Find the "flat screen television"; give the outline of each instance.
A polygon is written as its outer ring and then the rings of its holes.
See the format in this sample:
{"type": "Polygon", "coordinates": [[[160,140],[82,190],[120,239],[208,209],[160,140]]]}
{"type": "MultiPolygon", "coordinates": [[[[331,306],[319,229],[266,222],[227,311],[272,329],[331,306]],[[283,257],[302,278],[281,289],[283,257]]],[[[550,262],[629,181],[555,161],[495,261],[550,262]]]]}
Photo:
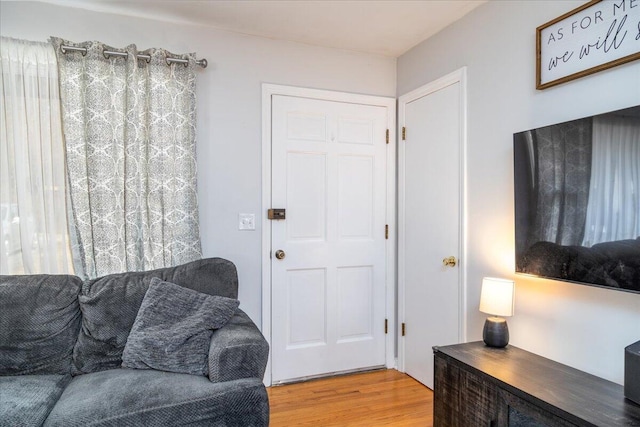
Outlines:
{"type": "Polygon", "coordinates": [[[630,108],[521,132],[514,134],[515,222],[515,244],[516,272],[554,279],[619,290],[640,293],[640,105],[630,108]]]}

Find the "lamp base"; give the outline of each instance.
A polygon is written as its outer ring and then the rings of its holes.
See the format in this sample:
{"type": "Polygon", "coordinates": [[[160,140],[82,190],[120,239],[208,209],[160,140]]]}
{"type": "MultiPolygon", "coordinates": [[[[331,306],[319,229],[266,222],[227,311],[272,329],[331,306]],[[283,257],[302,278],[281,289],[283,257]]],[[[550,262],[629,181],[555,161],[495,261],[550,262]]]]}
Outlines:
{"type": "Polygon", "coordinates": [[[485,322],[483,332],[483,340],[486,345],[490,347],[503,348],[509,343],[509,333],[507,323],[505,319],[498,317],[488,317],[485,322]]]}

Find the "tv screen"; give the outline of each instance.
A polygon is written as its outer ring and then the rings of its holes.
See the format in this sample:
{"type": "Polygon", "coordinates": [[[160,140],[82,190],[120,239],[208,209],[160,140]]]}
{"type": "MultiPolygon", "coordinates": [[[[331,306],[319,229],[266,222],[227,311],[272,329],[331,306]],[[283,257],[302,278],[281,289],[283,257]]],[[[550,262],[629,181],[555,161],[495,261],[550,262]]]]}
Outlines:
{"type": "Polygon", "coordinates": [[[516,272],[590,285],[640,293],[640,106],[521,132],[514,134],[515,226],[516,272]]]}

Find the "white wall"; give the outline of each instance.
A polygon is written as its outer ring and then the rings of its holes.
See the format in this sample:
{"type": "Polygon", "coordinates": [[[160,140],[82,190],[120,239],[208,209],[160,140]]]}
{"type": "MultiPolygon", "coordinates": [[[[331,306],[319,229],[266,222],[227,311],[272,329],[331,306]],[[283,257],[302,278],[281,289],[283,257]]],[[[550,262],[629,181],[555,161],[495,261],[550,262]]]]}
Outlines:
{"type": "Polygon", "coordinates": [[[241,306],[259,326],[261,319],[261,88],[263,82],[385,96],[395,96],[396,72],[396,59],[241,35],[199,26],[180,25],[92,12],[40,3],[3,1],[0,5],[0,29],[1,35],[45,42],[52,34],[73,41],[98,40],[115,47],[135,43],[139,48],[162,47],[176,53],[193,52],[209,61],[209,67],[198,74],[198,194],[200,206],[201,233],[204,256],[218,256],[230,259],[236,264],[239,272],[241,306]],[[238,213],[256,213],[257,227],[255,231],[238,231],[238,213]]]}
{"type": "Polygon", "coordinates": [[[516,132],[640,104],[640,60],[542,91],[535,90],[535,28],[584,3],[572,1],[494,1],[481,6],[454,24],[399,58],[397,94],[401,95],[463,66],[468,66],[468,258],[467,308],[469,340],[480,339],[484,316],[478,311],[481,277],[489,275],[516,279],[516,316],[509,320],[512,344],[577,368],[623,384],[623,347],[640,339],[640,295],[548,280],[528,278],[514,275],[514,240],[512,135],[516,132]]]}

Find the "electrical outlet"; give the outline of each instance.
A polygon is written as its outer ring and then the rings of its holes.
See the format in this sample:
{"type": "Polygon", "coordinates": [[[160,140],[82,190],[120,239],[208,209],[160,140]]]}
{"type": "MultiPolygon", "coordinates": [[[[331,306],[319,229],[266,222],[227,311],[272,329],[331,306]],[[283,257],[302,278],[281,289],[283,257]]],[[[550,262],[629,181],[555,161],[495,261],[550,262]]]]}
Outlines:
{"type": "Polygon", "coordinates": [[[240,213],[239,216],[239,222],[238,229],[241,230],[255,230],[255,214],[240,213]]]}

